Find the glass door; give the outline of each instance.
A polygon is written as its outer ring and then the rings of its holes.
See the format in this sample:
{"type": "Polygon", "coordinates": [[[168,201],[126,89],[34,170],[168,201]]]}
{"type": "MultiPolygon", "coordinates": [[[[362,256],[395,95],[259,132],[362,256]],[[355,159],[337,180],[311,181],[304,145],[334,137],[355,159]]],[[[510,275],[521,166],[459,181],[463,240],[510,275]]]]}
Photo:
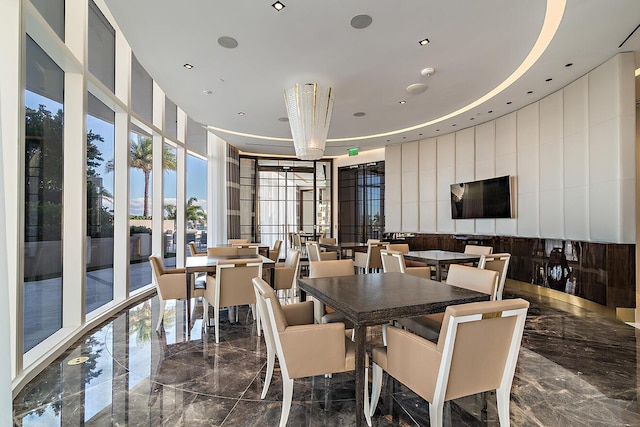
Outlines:
{"type": "MultiPolygon", "coordinates": [[[[272,247],[276,240],[283,240],[279,258],[285,258],[288,249],[293,245],[293,234],[300,233],[304,240],[316,240],[322,236],[331,234],[331,161],[314,162],[293,160],[256,158],[252,163],[255,168],[253,174],[241,173],[241,176],[254,176],[253,183],[255,205],[254,214],[250,216],[248,203],[241,204],[241,225],[242,237],[268,245],[272,247]]],[[[241,178],[241,193],[244,186],[241,178]]],[[[245,194],[251,193],[247,187],[245,194]]]]}

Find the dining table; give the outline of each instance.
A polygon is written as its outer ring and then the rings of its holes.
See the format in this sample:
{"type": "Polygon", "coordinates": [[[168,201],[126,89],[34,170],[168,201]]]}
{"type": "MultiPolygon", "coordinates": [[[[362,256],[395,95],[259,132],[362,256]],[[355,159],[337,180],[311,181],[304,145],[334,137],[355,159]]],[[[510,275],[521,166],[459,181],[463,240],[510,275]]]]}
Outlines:
{"type": "Polygon", "coordinates": [[[187,328],[189,329],[191,325],[191,283],[193,274],[204,272],[208,273],[215,272],[219,260],[242,259],[254,259],[261,258],[263,268],[270,269],[270,282],[273,287],[275,275],[275,262],[269,258],[258,254],[248,254],[246,255],[238,255],[196,256],[187,257],[185,262],[186,288],[186,295],[188,307],[187,312],[187,328]]]}
{"type": "Polygon", "coordinates": [[[410,251],[404,254],[405,260],[420,262],[425,264],[428,266],[435,266],[435,278],[438,282],[442,280],[442,273],[445,266],[458,263],[477,263],[480,259],[480,255],[466,254],[461,252],[457,252],[440,250],[424,250],[420,251],[410,251]]]}
{"type": "Polygon", "coordinates": [[[368,249],[368,244],[359,242],[345,242],[343,243],[319,243],[320,247],[328,251],[333,251],[337,252],[339,259],[353,258],[355,252],[366,252],[368,249]],[[348,251],[351,251],[352,256],[350,258],[347,254],[348,251]]]}
{"type": "Polygon", "coordinates": [[[489,295],[445,284],[441,282],[402,273],[373,273],[350,276],[315,278],[298,278],[298,285],[301,292],[301,300],[305,299],[307,294],[342,314],[354,324],[355,355],[356,425],[361,427],[366,423],[364,411],[364,396],[362,392],[365,383],[366,339],[366,326],[380,325],[399,318],[412,317],[446,311],[446,306],[489,300],[489,295]]]}

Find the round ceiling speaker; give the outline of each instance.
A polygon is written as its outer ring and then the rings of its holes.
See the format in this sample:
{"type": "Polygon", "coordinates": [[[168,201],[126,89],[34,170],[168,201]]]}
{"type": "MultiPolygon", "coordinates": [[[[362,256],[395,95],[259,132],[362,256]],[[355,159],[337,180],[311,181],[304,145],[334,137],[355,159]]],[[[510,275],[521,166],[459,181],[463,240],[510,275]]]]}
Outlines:
{"type": "Polygon", "coordinates": [[[423,92],[426,91],[427,87],[429,87],[425,84],[421,83],[410,84],[406,89],[407,93],[412,94],[418,94],[423,92]]]}

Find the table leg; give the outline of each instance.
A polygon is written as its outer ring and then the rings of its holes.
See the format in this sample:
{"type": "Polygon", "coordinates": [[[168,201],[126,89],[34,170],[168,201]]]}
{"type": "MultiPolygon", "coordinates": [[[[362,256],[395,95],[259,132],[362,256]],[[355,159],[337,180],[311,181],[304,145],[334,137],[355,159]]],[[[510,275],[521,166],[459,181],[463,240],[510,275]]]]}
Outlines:
{"type": "Polygon", "coordinates": [[[355,355],[355,390],[356,426],[360,427],[367,425],[364,412],[364,385],[367,380],[364,376],[365,372],[366,348],[365,349],[366,337],[366,326],[362,326],[356,325],[354,337],[356,346],[355,355]]]}
{"type": "Polygon", "coordinates": [[[442,265],[439,263],[437,263],[436,266],[436,281],[441,281],[442,277],[441,278],[442,269],[442,265]]]}
{"type": "Polygon", "coordinates": [[[186,288],[187,310],[187,323],[186,327],[187,335],[188,337],[189,333],[191,324],[191,286],[192,274],[190,273],[186,273],[186,288]]]}

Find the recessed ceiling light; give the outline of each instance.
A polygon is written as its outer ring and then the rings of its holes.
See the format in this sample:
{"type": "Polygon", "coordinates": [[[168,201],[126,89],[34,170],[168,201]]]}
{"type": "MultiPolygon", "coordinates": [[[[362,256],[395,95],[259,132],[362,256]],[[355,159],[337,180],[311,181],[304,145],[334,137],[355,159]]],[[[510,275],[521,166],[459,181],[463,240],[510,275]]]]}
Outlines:
{"type": "Polygon", "coordinates": [[[572,63],[569,63],[565,64],[565,67],[570,67],[574,64],[572,63]]]}
{"type": "Polygon", "coordinates": [[[246,113],[241,111],[237,113],[238,115],[242,116],[246,115],[244,114],[246,113]]]}
{"type": "Polygon", "coordinates": [[[231,37],[227,36],[220,36],[217,41],[220,46],[226,48],[231,49],[235,48],[239,45],[238,44],[237,40],[231,37]]]}
{"type": "Polygon", "coordinates": [[[353,116],[358,117],[362,117],[366,115],[366,113],[364,112],[357,112],[353,114],[353,116]]]}
{"type": "Polygon", "coordinates": [[[440,130],[441,129],[436,129],[436,132],[439,132],[440,130]]]}
{"type": "Polygon", "coordinates": [[[420,133],[417,135],[421,136],[424,134],[420,133]]]}
{"type": "Polygon", "coordinates": [[[474,117],[471,117],[470,120],[474,120],[474,117]]]}
{"type": "Polygon", "coordinates": [[[544,81],[549,82],[553,80],[554,79],[550,78],[548,78],[544,81]]]}
{"type": "Polygon", "coordinates": [[[204,89],[203,94],[207,95],[211,95],[212,93],[212,91],[210,90],[205,90],[204,89]]]}
{"type": "Polygon", "coordinates": [[[457,124],[452,124],[453,127],[457,126],[455,125],[457,124]]]}
{"type": "Polygon", "coordinates": [[[493,110],[489,110],[488,113],[493,113],[493,110]]]}
{"type": "Polygon", "coordinates": [[[194,67],[192,64],[186,63],[182,66],[185,68],[190,70],[191,69],[194,67]]]}
{"type": "Polygon", "coordinates": [[[285,5],[279,1],[277,1],[271,5],[277,11],[282,11],[280,10],[284,9],[285,5]]]}
{"type": "Polygon", "coordinates": [[[289,121],[288,117],[280,117],[279,119],[278,117],[278,121],[283,122],[287,122],[289,121]]]}
{"type": "Polygon", "coordinates": [[[392,140],[388,139],[385,141],[389,142],[392,140]]]}
{"type": "Polygon", "coordinates": [[[531,94],[534,92],[532,91],[527,91],[527,94],[531,94]]]}
{"type": "Polygon", "coordinates": [[[509,105],[512,104],[512,101],[509,101],[505,104],[509,105]]]}
{"type": "Polygon", "coordinates": [[[424,38],[426,39],[423,39],[418,42],[420,44],[418,45],[424,46],[430,43],[430,40],[428,38],[424,38]]]}
{"type": "Polygon", "coordinates": [[[406,104],[407,101],[406,100],[403,100],[399,101],[399,104],[406,104]]]}
{"type": "Polygon", "coordinates": [[[357,15],[352,18],[350,22],[350,25],[355,29],[363,29],[371,25],[372,21],[372,17],[368,15],[363,14],[361,15],[357,15]]]}
{"type": "Polygon", "coordinates": [[[402,139],[406,139],[406,136],[403,136],[402,139]]]}

